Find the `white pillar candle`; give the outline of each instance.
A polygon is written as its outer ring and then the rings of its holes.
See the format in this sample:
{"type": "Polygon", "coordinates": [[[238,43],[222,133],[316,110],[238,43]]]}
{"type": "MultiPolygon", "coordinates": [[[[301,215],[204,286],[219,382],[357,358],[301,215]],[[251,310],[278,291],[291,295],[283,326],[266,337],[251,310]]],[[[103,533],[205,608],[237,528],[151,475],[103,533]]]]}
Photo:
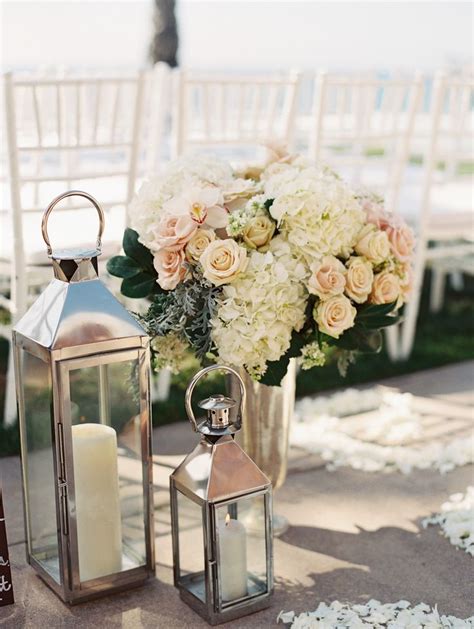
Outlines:
{"type": "Polygon", "coordinates": [[[118,477],[117,444],[116,430],[103,424],[86,423],[72,426],[72,436],[78,548],[80,577],[84,581],[119,572],[122,568],[121,520],[118,477]]]}
{"type": "Polygon", "coordinates": [[[228,601],[240,598],[246,596],[248,592],[247,587],[247,568],[246,545],[246,530],[243,524],[235,519],[231,519],[228,513],[224,522],[219,523],[220,574],[221,576],[221,589],[223,601],[228,601]]]}

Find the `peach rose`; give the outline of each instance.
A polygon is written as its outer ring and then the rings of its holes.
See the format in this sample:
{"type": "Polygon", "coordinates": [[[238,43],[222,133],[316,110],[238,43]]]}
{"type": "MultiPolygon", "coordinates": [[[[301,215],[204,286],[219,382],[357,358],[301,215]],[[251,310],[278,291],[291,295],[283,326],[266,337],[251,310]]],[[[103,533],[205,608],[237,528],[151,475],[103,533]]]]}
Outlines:
{"type": "Polygon", "coordinates": [[[409,226],[402,222],[398,225],[388,225],[384,230],[387,235],[393,255],[402,262],[409,260],[413,252],[415,241],[414,235],[412,230],[409,226]]]}
{"type": "Polygon", "coordinates": [[[351,303],[349,299],[343,295],[336,295],[325,301],[320,302],[315,306],[314,313],[314,317],[319,327],[320,331],[334,338],[338,338],[346,330],[352,327],[357,313],[356,309],[351,303]]]}
{"type": "Polygon", "coordinates": [[[164,215],[160,220],[154,232],[154,236],[153,249],[158,251],[162,249],[169,251],[178,251],[184,248],[186,244],[193,236],[197,229],[196,223],[188,216],[183,215],[177,216],[164,215]]]}
{"type": "Polygon", "coordinates": [[[361,231],[355,250],[357,254],[366,257],[367,259],[375,264],[379,264],[385,261],[390,256],[390,244],[386,233],[377,229],[373,224],[367,224],[361,231]]]}
{"type": "Polygon", "coordinates": [[[183,280],[186,273],[186,269],[184,265],[185,256],[183,250],[177,251],[171,251],[163,249],[154,254],[154,266],[158,274],[157,283],[165,290],[173,290],[179,282],[183,280]]]}
{"type": "Polygon", "coordinates": [[[187,244],[185,251],[186,258],[189,262],[194,263],[198,262],[202,254],[207,247],[216,237],[215,232],[211,229],[199,228],[187,244]]]}
{"type": "Polygon", "coordinates": [[[371,291],[374,276],[371,263],[362,257],[351,257],[348,262],[345,292],[351,299],[360,304],[366,301],[371,291]]]}
{"type": "Polygon", "coordinates": [[[376,304],[383,304],[395,302],[399,299],[401,291],[400,280],[397,275],[389,271],[383,271],[375,275],[370,296],[370,302],[376,304]]]}
{"type": "Polygon", "coordinates": [[[324,256],[321,261],[312,265],[311,268],[312,273],[308,281],[308,289],[310,293],[315,294],[322,299],[327,299],[332,296],[343,293],[345,287],[346,281],[345,277],[346,273],[346,269],[342,262],[333,256],[324,256]]]}
{"type": "Polygon", "coordinates": [[[267,215],[261,215],[250,219],[243,230],[243,239],[246,245],[252,249],[259,249],[259,251],[265,251],[269,244],[273,236],[275,229],[275,224],[267,215]]]}
{"type": "Polygon", "coordinates": [[[245,270],[248,262],[246,250],[231,239],[215,240],[211,242],[202,254],[200,260],[203,270],[203,276],[216,286],[232,282],[239,274],[245,270]]]}

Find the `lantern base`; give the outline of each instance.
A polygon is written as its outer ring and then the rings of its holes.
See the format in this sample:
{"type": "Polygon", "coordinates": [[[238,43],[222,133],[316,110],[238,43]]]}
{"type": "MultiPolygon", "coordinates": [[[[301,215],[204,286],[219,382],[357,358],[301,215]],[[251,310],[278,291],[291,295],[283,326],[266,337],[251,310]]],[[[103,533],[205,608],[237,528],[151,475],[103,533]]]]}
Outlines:
{"type": "Polygon", "coordinates": [[[181,599],[190,607],[212,626],[218,625],[224,623],[261,611],[269,607],[271,603],[272,592],[268,592],[254,599],[235,604],[225,609],[220,612],[216,612],[208,607],[200,600],[190,592],[183,588],[179,587],[180,595],[181,599]]]}

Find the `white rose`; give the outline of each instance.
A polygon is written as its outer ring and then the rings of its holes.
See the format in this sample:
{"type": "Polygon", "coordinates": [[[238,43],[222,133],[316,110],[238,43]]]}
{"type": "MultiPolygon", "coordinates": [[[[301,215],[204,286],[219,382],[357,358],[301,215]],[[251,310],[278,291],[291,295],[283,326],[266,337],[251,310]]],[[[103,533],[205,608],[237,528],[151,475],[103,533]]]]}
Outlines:
{"type": "Polygon", "coordinates": [[[217,240],[212,241],[201,255],[200,260],[203,270],[204,277],[217,286],[232,282],[240,273],[244,271],[248,263],[246,250],[231,239],[217,240]]]}
{"type": "Polygon", "coordinates": [[[337,295],[325,301],[321,301],[315,308],[314,317],[319,327],[320,331],[334,338],[338,338],[344,331],[350,328],[354,325],[354,320],[357,313],[356,309],[351,303],[349,299],[343,295],[337,295]]]}
{"type": "Polygon", "coordinates": [[[400,280],[398,276],[389,271],[384,271],[375,275],[370,298],[371,303],[378,304],[383,304],[395,302],[399,299],[401,291],[400,280]]]}
{"type": "Polygon", "coordinates": [[[324,256],[320,262],[316,263],[311,266],[311,275],[308,282],[308,288],[309,292],[317,295],[322,299],[326,299],[332,296],[343,293],[346,281],[345,279],[346,269],[340,260],[333,256],[324,256]]]}
{"type": "Polygon", "coordinates": [[[191,263],[195,263],[199,261],[200,257],[209,244],[216,239],[215,232],[211,229],[200,228],[198,230],[187,244],[185,250],[186,259],[191,263]]]}
{"type": "Polygon", "coordinates": [[[371,291],[374,276],[371,263],[363,257],[351,257],[348,262],[345,293],[358,304],[364,303],[367,299],[371,291]]]}
{"type": "Polygon", "coordinates": [[[375,264],[379,264],[385,261],[390,255],[391,250],[389,240],[386,233],[377,229],[373,224],[367,224],[362,230],[355,248],[356,253],[367,258],[367,259],[375,264]]]}

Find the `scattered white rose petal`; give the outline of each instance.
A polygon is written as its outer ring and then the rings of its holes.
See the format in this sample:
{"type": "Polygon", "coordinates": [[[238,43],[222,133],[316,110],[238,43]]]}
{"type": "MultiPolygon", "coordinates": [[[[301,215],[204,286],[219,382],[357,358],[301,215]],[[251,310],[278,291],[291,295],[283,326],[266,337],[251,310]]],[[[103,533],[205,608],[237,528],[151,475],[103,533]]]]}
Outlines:
{"type": "Polygon", "coordinates": [[[469,486],[464,494],[458,493],[451,495],[449,501],[445,502],[441,507],[441,512],[425,519],[421,522],[425,529],[428,525],[439,525],[444,536],[448,538],[451,544],[463,550],[474,557],[474,486],[469,486]]]}
{"type": "Polygon", "coordinates": [[[315,612],[304,612],[296,616],[294,612],[280,612],[277,620],[287,624],[291,624],[291,629],[398,629],[472,629],[474,625],[474,616],[466,619],[462,619],[451,616],[440,615],[436,606],[432,608],[423,602],[412,607],[409,602],[403,600],[396,603],[383,604],[372,598],[368,603],[351,606],[335,601],[328,605],[321,602],[315,612]]]}
{"type": "Polygon", "coordinates": [[[322,456],[328,470],[333,471],[340,467],[347,466],[367,472],[390,472],[397,471],[408,475],[415,469],[434,469],[444,474],[459,466],[474,462],[474,438],[458,437],[450,442],[430,441],[422,443],[423,427],[420,414],[414,410],[412,394],[388,391],[380,387],[366,390],[347,389],[328,397],[322,396],[315,398],[307,397],[297,401],[290,439],[292,445],[322,456]],[[376,410],[361,417],[348,417],[376,410]]]}

